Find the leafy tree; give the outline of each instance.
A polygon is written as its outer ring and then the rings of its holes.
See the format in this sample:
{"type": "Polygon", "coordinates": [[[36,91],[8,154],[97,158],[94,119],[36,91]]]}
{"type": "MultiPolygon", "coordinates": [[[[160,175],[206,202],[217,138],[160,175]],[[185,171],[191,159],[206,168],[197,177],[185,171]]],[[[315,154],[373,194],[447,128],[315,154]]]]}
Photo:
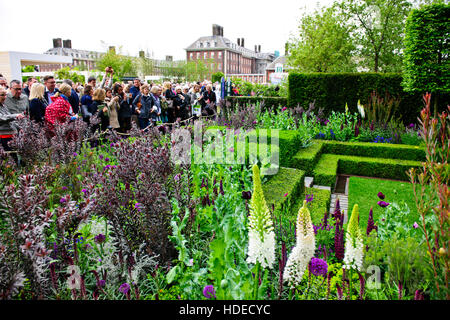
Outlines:
{"type": "Polygon", "coordinates": [[[449,58],[450,50],[450,5],[446,4],[435,4],[422,7],[421,9],[416,9],[411,12],[406,22],[405,35],[404,72],[403,85],[406,91],[419,92],[419,93],[432,92],[434,97],[435,112],[437,112],[438,100],[441,93],[450,93],[450,62],[449,58]]]}
{"type": "Polygon", "coordinates": [[[356,48],[351,37],[352,28],[339,16],[337,4],[330,7],[316,8],[312,14],[304,14],[301,18],[298,30],[298,38],[291,39],[288,43],[289,53],[288,64],[299,71],[304,72],[349,72],[356,71],[356,65],[352,57],[356,48]]]}
{"type": "Polygon", "coordinates": [[[217,73],[212,74],[212,80],[211,80],[213,83],[218,82],[220,82],[222,78],[223,76],[224,78],[224,73],[220,72],[215,72],[217,73]]]}
{"type": "MultiPolygon", "coordinates": [[[[118,54],[114,51],[110,50],[100,57],[97,61],[97,68],[100,70],[105,70],[105,68],[109,66],[113,68],[116,75],[120,78],[126,76],[132,76],[136,75],[137,68],[137,64],[134,58],[120,54],[118,54]]],[[[118,51],[121,52],[121,46],[118,51]]]]}
{"type": "Polygon", "coordinates": [[[358,55],[361,60],[361,66],[362,66],[374,72],[397,72],[401,71],[402,65],[402,57],[404,29],[404,23],[411,9],[411,3],[406,0],[345,0],[339,4],[343,13],[342,18],[349,21],[353,28],[352,36],[358,49],[358,55]]]}
{"type": "Polygon", "coordinates": [[[55,71],[55,76],[59,79],[61,80],[68,79],[72,80],[74,83],[81,82],[79,83],[84,83],[85,81],[85,77],[82,75],[80,75],[73,71],[71,73],[71,71],[70,67],[65,67],[55,71]]]}
{"type": "Polygon", "coordinates": [[[194,61],[189,61],[184,64],[184,68],[185,76],[187,81],[202,81],[207,78],[211,78],[211,72],[206,63],[202,60],[198,60],[194,61]]]}

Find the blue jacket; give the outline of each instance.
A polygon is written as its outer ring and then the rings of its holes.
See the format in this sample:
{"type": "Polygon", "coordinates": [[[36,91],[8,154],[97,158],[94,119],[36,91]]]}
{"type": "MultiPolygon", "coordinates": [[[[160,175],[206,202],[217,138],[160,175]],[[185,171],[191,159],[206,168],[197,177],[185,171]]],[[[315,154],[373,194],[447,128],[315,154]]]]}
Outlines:
{"type": "Polygon", "coordinates": [[[154,103],[153,99],[151,95],[145,96],[141,94],[139,94],[133,101],[133,106],[136,110],[138,109],[137,104],[140,101],[142,105],[138,118],[150,119],[150,113],[154,103]]]}
{"type": "Polygon", "coordinates": [[[78,95],[74,89],[71,89],[71,96],[67,98],[72,107],[74,114],[77,114],[79,111],[79,103],[80,103],[78,95]]]}

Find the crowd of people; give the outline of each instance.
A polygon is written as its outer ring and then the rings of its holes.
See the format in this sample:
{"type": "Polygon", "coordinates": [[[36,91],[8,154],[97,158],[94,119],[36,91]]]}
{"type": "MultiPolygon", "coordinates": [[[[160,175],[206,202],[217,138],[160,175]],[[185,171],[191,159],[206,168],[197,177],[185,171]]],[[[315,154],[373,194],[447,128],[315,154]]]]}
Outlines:
{"type": "Polygon", "coordinates": [[[173,123],[203,116],[213,116],[217,113],[216,106],[220,99],[220,85],[206,80],[202,82],[188,83],[179,83],[163,82],[162,84],[146,83],[137,78],[133,81],[123,82],[113,82],[114,69],[107,67],[100,83],[95,76],[89,77],[86,84],[74,83],[68,79],[58,83],[53,75],[44,76],[42,83],[32,76],[24,83],[18,80],[13,80],[9,82],[0,74],[0,137],[2,146],[6,150],[10,150],[8,143],[18,129],[15,120],[28,116],[34,121],[48,127],[51,132],[58,123],[79,119],[89,123],[94,115],[98,116],[101,122],[93,128],[104,130],[109,129],[124,133],[130,130],[133,121],[140,129],[144,130],[159,123],[173,123]]]}

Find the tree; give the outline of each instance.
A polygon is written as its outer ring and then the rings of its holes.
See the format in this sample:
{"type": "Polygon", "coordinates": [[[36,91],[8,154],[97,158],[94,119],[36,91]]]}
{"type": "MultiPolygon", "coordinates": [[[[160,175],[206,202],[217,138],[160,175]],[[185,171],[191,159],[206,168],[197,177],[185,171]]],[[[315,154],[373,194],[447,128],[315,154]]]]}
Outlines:
{"type": "MultiPolygon", "coordinates": [[[[134,58],[120,54],[121,53],[117,54],[114,50],[110,50],[100,57],[97,61],[97,68],[103,71],[107,67],[112,67],[117,77],[121,78],[125,76],[135,76],[137,69],[137,64],[134,58]]],[[[119,52],[121,52],[121,48],[119,48],[119,52]]]]}
{"type": "Polygon", "coordinates": [[[84,83],[85,81],[85,77],[82,75],[80,75],[75,72],[70,70],[70,67],[65,67],[55,71],[55,73],[56,77],[61,80],[68,79],[72,80],[75,83],[84,83]]]}
{"type": "Polygon", "coordinates": [[[212,83],[219,82],[220,84],[222,77],[224,77],[224,73],[222,72],[217,72],[212,74],[212,80],[210,81],[214,82],[212,83]]]}
{"type": "Polygon", "coordinates": [[[436,114],[439,101],[439,94],[450,92],[450,62],[449,58],[450,50],[450,5],[440,4],[435,4],[422,7],[421,9],[416,9],[411,12],[406,22],[405,32],[404,77],[402,83],[406,91],[423,93],[428,92],[433,93],[434,98],[435,114],[436,114]]]}
{"type": "Polygon", "coordinates": [[[356,48],[351,37],[352,27],[347,24],[339,15],[336,4],[330,7],[316,8],[312,14],[304,14],[300,21],[298,38],[291,39],[288,43],[289,52],[288,61],[289,65],[301,72],[349,72],[356,71],[356,66],[355,62],[352,58],[356,48]]]}
{"type": "Polygon", "coordinates": [[[187,81],[202,81],[207,78],[211,77],[211,72],[206,63],[202,60],[198,60],[194,61],[189,61],[184,64],[184,68],[185,76],[187,81]]]}
{"type": "Polygon", "coordinates": [[[358,55],[361,60],[361,65],[370,70],[376,72],[397,72],[401,71],[402,65],[402,57],[404,29],[404,23],[411,9],[411,3],[406,0],[346,0],[339,4],[343,14],[343,18],[350,21],[353,28],[352,36],[358,49],[358,55]]]}

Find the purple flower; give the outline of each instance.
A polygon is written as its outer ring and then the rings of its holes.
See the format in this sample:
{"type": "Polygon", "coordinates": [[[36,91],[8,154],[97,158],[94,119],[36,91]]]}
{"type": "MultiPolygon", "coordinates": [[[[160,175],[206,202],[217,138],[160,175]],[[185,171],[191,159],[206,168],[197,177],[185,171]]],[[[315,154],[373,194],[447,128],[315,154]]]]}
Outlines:
{"type": "Polygon", "coordinates": [[[106,282],[105,280],[99,280],[97,283],[98,286],[101,287],[105,286],[106,282]]]}
{"type": "Polygon", "coordinates": [[[101,153],[99,156],[100,161],[101,160],[103,159],[103,155],[101,153]]]}
{"type": "Polygon", "coordinates": [[[129,291],[131,287],[130,286],[128,283],[124,283],[119,287],[119,291],[126,295],[129,291]]]}
{"type": "Polygon", "coordinates": [[[81,191],[86,194],[88,192],[87,189],[82,189],[81,191]]]}
{"type": "Polygon", "coordinates": [[[142,210],[141,205],[141,204],[137,202],[134,206],[135,209],[139,211],[141,211],[142,210]]]}
{"type": "Polygon", "coordinates": [[[379,191],[378,196],[381,200],[384,200],[385,199],[385,195],[381,192],[380,193],[379,191]]]}
{"type": "Polygon", "coordinates": [[[180,179],[180,174],[178,174],[174,176],[174,180],[178,182],[180,179]]]}
{"type": "Polygon", "coordinates": [[[109,158],[105,158],[105,161],[108,162],[111,160],[109,158]]]}
{"type": "Polygon", "coordinates": [[[68,189],[66,186],[63,186],[62,189],[64,191],[68,189]]]}
{"type": "Polygon", "coordinates": [[[413,129],[415,125],[412,123],[410,124],[409,124],[408,128],[412,129],[412,127],[413,129]]]}
{"type": "Polygon", "coordinates": [[[62,204],[66,202],[67,201],[66,198],[62,197],[60,200],[61,205],[62,204]]]}
{"type": "Polygon", "coordinates": [[[203,295],[207,298],[209,299],[216,298],[215,291],[213,285],[208,285],[204,287],[203,291],[203,295]]]}
{"type": "Polygon", "coordinates": [[[242,198],[248,200],[252,199],[251,198],[251,191],[242,191],[242,198]]]}
{"type": "Polygon", "coordinates": [[[310,272],[316,276],[324,276],[326,275],[328,270],[328,266],[326,261],[319,258],[317,258],[313,257],[310,262],[310,272]]]}
{"type": "Polygon", "coordinates": [[[377,203],[379,206],[384,208],[388,206],[390,203],[388,203],[384,201],[378,201],[378,203],[377,203]]]}
{"type": "Polygon", "coordinates": [[[366,234],[369,235],[372,230],[377,230],[377,226],[375,224],[373,217],[373,208],[371,208],[369,214],[368,224],[367,227],[366,234]]]}
{"type": "Polygon", "coordinates": [[[418,222],[414,222],[413,227],[416,229],[420,226],[416,223],[418,222]]]}
{"type": "Polygon", "coordinates": [[[100,233],[99,235],[98,233],[98,235],[94,237],[95,242],[99,243],[103,243],[106,239],[106,236],[100,233]]]}
{"type": "Polygon", "coordinates": [[[75,151],[73,154],[74,157],[77,157],[78,155],[75,151]]]}
{"type": "Polygon", "coordinates": [[[287,107],[283,107],[282,110],[283,113],[286,109],[287,111],[287,107]]]}
{"type": "Polygon", "coordinates": [[[307,203],[308,203],[312,202],[314,197],[313,194],[306,194],[306,199],[307,203]]]}
{"type": "Polygon", "coordinates": [[[116,144],[112,143],[111,142],[110,147],[115,147],[115,145],[116,144]]]}

